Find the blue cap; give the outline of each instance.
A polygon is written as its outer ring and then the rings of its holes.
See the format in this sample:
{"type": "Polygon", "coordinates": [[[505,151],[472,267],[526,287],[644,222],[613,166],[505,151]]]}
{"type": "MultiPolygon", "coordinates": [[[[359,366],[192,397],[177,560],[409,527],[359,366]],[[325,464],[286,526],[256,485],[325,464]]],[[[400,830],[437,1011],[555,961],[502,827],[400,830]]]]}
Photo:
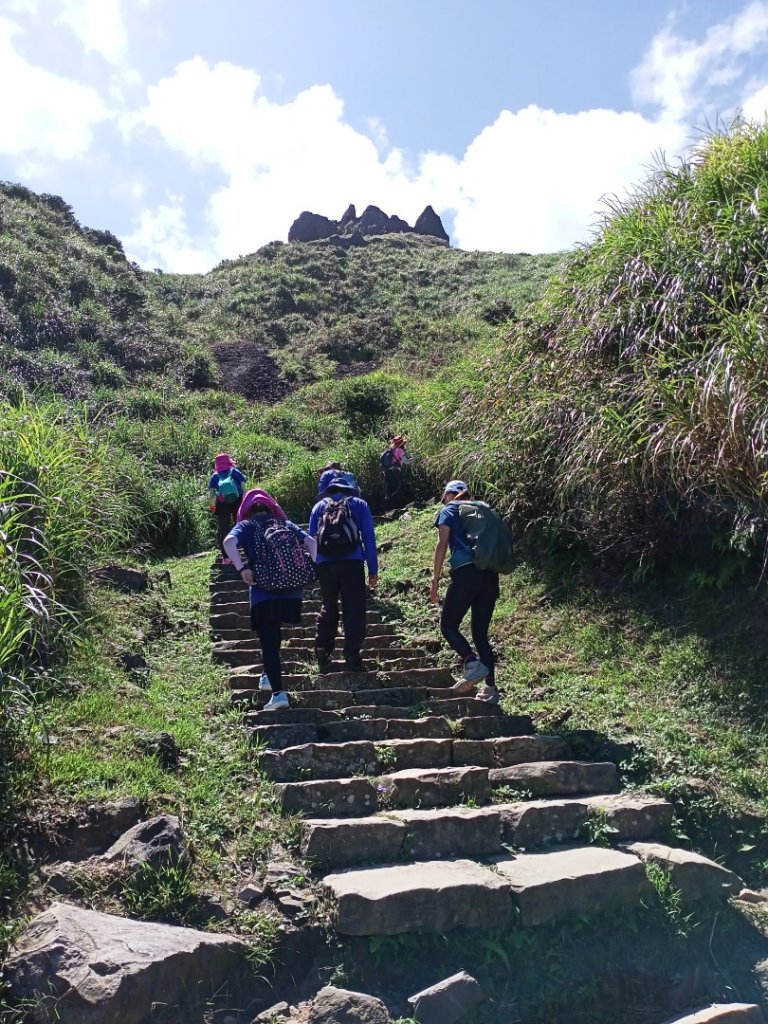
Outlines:
{"type": "Polygon", "coordinates": [[[468,485],[464,482],[460,480],[452,480],[446,484],[443,490],[443,496],[449,493],[457,494],[465,491],[469,491],[468,485]]]}
{"type": "Polygon", "coordinates": [[[333,477],[327,484],[324,489],[320,494],[321,498],[336,490],[349,492],[354,495],[357,489],[356,484],[350,481],[351,474],[340,474],[333,477]]]}

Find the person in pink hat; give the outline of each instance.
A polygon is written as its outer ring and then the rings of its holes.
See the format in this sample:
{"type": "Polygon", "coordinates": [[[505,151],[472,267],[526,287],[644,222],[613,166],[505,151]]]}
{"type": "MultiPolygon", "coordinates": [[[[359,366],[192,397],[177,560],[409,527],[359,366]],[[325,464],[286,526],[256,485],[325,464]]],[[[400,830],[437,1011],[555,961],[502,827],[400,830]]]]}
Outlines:
{"type": "Polygon", "coordinates": [[[214,472],[209,481],[210,510],[217,517],[217,540],[222,556],[222,564],[230,564],[230,560],[227,556],[223,546],[224,539],[237,522],[237,514],[245,489],[246,477],[237,467],[234,460],[227,452],[217,454],[214,463],[214,472]]]}

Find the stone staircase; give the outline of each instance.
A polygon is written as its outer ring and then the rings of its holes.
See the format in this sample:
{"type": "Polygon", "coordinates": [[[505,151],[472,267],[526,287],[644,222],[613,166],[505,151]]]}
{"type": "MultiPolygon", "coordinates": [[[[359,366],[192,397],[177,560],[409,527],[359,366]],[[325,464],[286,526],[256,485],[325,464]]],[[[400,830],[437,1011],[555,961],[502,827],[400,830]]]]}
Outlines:
{"type": "Polygon", "coordinates": [[[246,590],[234,572],[215,567],[211,587],[214,658],[229,669],[231,700],[243,709],[244,725],[258,749],[259,770],[275,784],[284,814],[301,814],[301,853],[333,902],[337,933],[366,936],[467,928],[500,929],[515,923],[524,927],[640,903],[651,891],[643,861],[663,861],[680,887],[696,875],[696,895],[726,895],[739,882],[731,873],[702,857],[648,842],[666,833],[673,817],[671,805],[661,798],[621,791],[615,763],[578,760],[562,737],[538,734],[528,714],[512,715],[472,698],[451,695],[453,676],[435,665],[425,649],[412,645],[375,605],[369,611],[364,657],[369,672],[317,674],[313,662],[314,617],[321,606],[316,591],[304,603],[306,627],[284,627],[284,684],[291,697],[291,708],[274,712],[260,710],[267,698],[257,690],[261,672],[259,644],[250,633],[246,590]],[[608,835],[623,848],[605,848],[594,841],[608,835]]]}

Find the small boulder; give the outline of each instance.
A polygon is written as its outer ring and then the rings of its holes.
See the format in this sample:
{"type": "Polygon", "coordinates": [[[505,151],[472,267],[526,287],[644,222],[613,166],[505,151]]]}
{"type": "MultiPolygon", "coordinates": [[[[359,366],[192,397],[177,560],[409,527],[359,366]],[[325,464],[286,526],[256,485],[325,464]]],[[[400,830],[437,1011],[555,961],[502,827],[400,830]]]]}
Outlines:
{"type": "Polygon", "coordinates": [[[422,1024],[455,1024],[466,1017],[469,1013],[486,1000],[485,994],[476,979],[463,970],[408,998],[408,1002],[413,1008],[415,1018],[422,1024]]]}
{"type": "Polygon", "coordinates": [[[163,814],[138,824],[126,832],[102,855],[101,860],[106,863],[125,863],[137,866],[145,864],[152,868],[171,863],[188,863],[189,857],[186,848],[186,841],[178,816],[163,814]]]}
{"type": "Polygon", "coordinates": [[[431,205],[428,205],[417,219],[413,229],[414,233],[423,235],[436,237],[449,243],[449,237],[443,226],[441,219],[434,210],[431,205]]]}
{"type": "Polygon", "coordinates": [[[92,805],[82,811],[63,828],[59,843],[64,848],[68,860],[80,860],[103,852],[125,832],[141,820],[142,806],[138,797],[127,796],[121,798],[92,805]]]}
{"type": "Polygon", "coordinates": [[[327,217],[304,210],[292,224],[288,234],[288,241],[310,242],[328,238],[338,232],[338,225],[327,217]]]}
{"type": "Polygon", "coordinates": [[[765,1024],[765,1019],[760,1009],[756,1004],[732,1003],[728,1004],[713,1004],[697,1011],[680,1016],[666,1022],[666,1024],[765,1024]]]}
{"type": "Polygon", "coordinates": [[[54,1018],[61,1024],[141,1024],[150,1018],[154,1002],[178,1007],[188,995],[210,996],[229,977],[248,947],[234,936],[210,934],[191,929],[135,921],[57,902],[29,924],[11,950],[5,965],[5,975],[14,998],[33,1005],[32,1020],[37,1024],[54,1018]]]}
{"type": "Polygon", "coordinates": [[[393,215],[388,218],[386,224],[386,233],[410,233],[412,230],[408,223],[397,215],[393,215]]]}
{"type": "Polygon", "coordinates": [[[743,883],[737,875],[726,868],[707,858],[694,852],[651,842],[633,842],[625,845],[624,849],[638,857],[645,863],[653,863],[669,873],[672,886],[680,890],[684,899],[688,902],[702,900],[725,899],[743,888],[743,883]]]}
{"type": "Polygon", "coordinates": [[[145,753],[155,756],[162,767],[166,769],[176,768],[179,763],[181,752],[174,737],[168,732],[162,731],[160,732],[139,736],[138,744],[145,753]]]}
{"type": "Polygon", "coordinates": [[[326,986],[317,993],[309,1008],[308,1018],[309,1024],[389,1024],[391,1018],[385,1005],[381,1000],[369,995],[330,986],[326,986]]]}
{"type": "Polygon", "coordinates": [[[275,1021],[286,1017],[289,1012],[289,1005],[286,1001],[281,1001],[258,1014],[252,1024],[256,1024],[256,1022],[263,1022],[263,1024],[270,1024],[275,1021]]]}

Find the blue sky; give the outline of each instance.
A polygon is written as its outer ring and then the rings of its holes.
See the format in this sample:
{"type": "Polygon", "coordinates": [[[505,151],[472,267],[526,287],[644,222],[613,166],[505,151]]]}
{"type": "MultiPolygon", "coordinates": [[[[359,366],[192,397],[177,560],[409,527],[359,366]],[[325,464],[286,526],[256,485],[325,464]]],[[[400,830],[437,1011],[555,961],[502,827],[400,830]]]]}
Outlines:
{"type": "Polygon", "coordinates": [[[301,0],[0,0],[0,95],[12,101],[0,104],[0,177],[64,196],[82,223],[112,230],[124,239],[128,253],[143,265],[183,271],[202,270],[285,236],[292,220],[303,208],[338,217],[348,203],[374,204],[412,220],[428,202],[442,214],[457,246],[505,251],[553,251],[587,239],[604,194],[621,193],[644,176],[655,152],[682,153],[702,125],[740,110],[761,120],[768,106],[768,0],[301,0]]]}

